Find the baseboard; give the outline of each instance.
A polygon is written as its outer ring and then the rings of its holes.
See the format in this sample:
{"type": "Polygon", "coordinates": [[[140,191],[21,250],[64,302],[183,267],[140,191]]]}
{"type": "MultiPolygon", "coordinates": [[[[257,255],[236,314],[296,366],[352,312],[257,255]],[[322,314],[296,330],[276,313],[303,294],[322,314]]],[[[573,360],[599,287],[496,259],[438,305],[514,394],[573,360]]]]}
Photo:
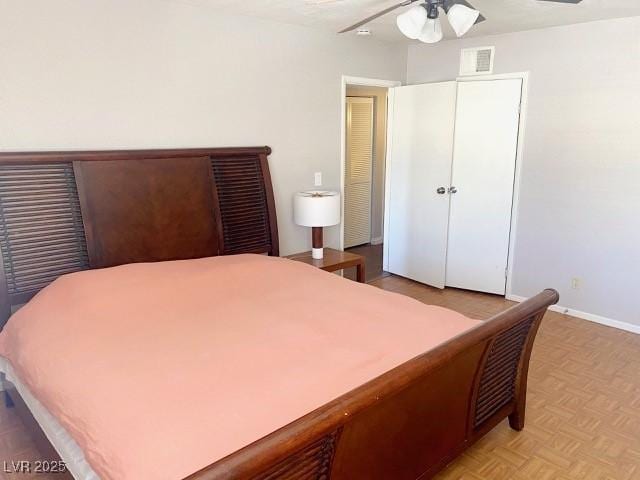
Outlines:
{"type": "Polygon", "coordinates": [[[372,238],[370,242],[373,245],[378,245],[383,244],[383,237],[375,237],[377,238],[372,238]]]}
{"type": "MultiPolygon", "coordinates": [[[[585,312],[558,305],[551,305],[549,310],[585,320],[636,334],[640,334],[640,325],[632,324],[585,312]]],[[[505,299],[512,301],[521,302],[528,298],[516,295],[507,295],[505,299]]]]}

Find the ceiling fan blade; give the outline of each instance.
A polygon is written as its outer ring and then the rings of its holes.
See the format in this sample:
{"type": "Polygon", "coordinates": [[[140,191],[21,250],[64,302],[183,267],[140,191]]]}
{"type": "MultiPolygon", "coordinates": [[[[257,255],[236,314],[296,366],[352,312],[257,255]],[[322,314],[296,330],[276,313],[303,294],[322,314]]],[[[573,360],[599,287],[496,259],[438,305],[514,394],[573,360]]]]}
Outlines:
{"type": "Polygon", "coordinates": [[[359,27],[368,23],[375,19],[387,14],[401,7],[410,5],[419,0],[406,0],[402,2],[387,8],[361,21],[342,30],[337,33],[344,33],[355,30],[359,27]]]}
{"type": "MultiPolygon", "coordinates": [[[[459,4],[475,10],[478,10],[474,6],[465,0],[445,0],[444,7],[445,12],[448,13],[449,9],[455,4],[459,4]]],[[[481,13],[475,23],[476,24],[480,23],[486,20],[486,19],[481,13]]],[[[553,1],[555,0],[548,0],[553,1]]]]}

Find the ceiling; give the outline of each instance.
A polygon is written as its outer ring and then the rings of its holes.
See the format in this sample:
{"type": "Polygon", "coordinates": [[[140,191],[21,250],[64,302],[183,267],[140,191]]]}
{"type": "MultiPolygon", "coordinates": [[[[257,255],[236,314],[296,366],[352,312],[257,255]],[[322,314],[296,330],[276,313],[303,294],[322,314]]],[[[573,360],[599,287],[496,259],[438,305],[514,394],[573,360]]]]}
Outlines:
{"type": "MultiPolygon", "coordinates": [[[[476,36],[512,32],[612,18],[640,16],[640,0],[584,0],[578,5],[553,3],[540,0],[469,0],[488,20],[473,28],[466,36],[476,36]]],[[[227,13],[252,16],[287,23],[309,26],[335,32],[402,0],[181,0],[185,2],[205,6],[227,13]]],[[[372,22],[369,27],[374,37],[389,41],[409,41],[396,29],[395,20],[397,13],[393,12],[372,22]]],[[[456,38],[447,22],[443,22],[446,38],[456,38]]]]}

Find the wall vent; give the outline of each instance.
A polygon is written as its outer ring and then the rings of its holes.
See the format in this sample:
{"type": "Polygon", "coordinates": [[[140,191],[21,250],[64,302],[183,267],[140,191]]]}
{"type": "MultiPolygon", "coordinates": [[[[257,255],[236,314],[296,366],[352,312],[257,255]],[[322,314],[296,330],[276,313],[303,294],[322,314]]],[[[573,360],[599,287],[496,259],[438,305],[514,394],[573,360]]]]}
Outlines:
{"type": "Polygon", "coordinates": [[[462,49],[460,61],[460,76],[480,75],[493,73],[493,68],[495,51],[495,47],[478,47],[474,48],[462,49]]]}

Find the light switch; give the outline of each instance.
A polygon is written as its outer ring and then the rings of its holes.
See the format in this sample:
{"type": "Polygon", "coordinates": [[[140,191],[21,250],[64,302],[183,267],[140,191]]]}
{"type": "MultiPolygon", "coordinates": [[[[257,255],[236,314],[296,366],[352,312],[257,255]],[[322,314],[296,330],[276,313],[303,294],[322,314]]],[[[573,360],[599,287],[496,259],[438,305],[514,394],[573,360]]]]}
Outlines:
{"type": "Polygon", "coordinates": [[[318,187],[322,186],[322,173],[320,172],[316,172],[314,175],[314,184],[317,188],[318,187]]]}

